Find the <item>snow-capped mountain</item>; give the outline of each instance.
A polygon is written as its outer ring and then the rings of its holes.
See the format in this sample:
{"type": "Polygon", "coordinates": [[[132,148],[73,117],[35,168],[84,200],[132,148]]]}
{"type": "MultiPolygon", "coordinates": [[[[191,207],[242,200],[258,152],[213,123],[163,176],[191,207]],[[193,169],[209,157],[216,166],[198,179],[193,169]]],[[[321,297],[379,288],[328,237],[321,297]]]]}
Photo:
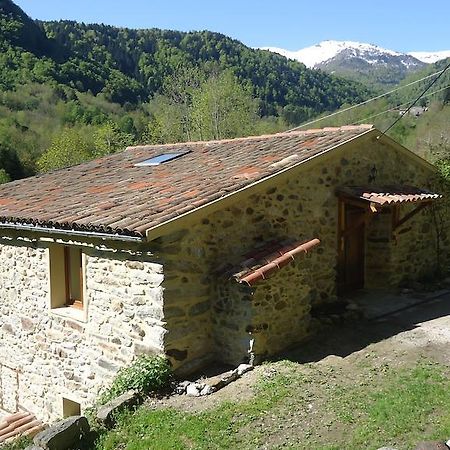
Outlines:
{"type": "Polygon", "coordinates": [[[288,58],[297,60],[303,63],[308,67],[315,68],[368,82],[389,85],[397,83],[411,72],[421,69],[427,64],[450,56],[450,51],[434,52],[419,52],[403,53],[387,49],[371,44],[349,41],[343,41],[327,40],[313,46],[294,51],[271,47],[266,47],[262,49],[278,53],[288,58]]]}
{"type": "Polygon", "coordinates": [[[351,41],[342,41],[326,40],[328,41],[323,41],[318,44],[295,51],[291,51],[272,47],[266,47],[263,49],[278,53],[291,59],[295,59],[303,63],[308,67],[313,68],[322,63],[336,56],[343,51],[347,50],[351,50],[354,55],[362,56],[365,55],[368,62],[373,61],[374,55],[386,54],[392,56],[397,56],[401,55],[400,53],[384,49],[375,45],[362,43],[351,41]]]}
{"type": "Polygon", "coordinates": [[[409,54],[413,56],[423,62],[428,63],[433,63],[443,59],[450,58],[450,50],[446,51],[430,52],[410,52],[409,54]]]}
{"type": "Polygon", "coordinates": [[[403,64],[407,67],[415,64],[414,58],[425,63],[432,63],[445,58],[450,57],[450,51],[428,52],[413,52],[403,53],[383,48],[376,45],[351,41],[345,41],[327,40],[313,46],[308,47],[295,51],[291,51],[274,47],[263,47],[263,49],[278,53],[288,58],[297,60],[303,63],[308,67],[315,68],[320,64],[325,62],[337,56],[342,52],[345,51],[354,57],[358,57],[363,59],[370,64],[377,64],[382,58],[387,56],[394,57],[399,57],[403,59],[403,64]],[[411,55],[414,59],[409,58],[411,55]]]}

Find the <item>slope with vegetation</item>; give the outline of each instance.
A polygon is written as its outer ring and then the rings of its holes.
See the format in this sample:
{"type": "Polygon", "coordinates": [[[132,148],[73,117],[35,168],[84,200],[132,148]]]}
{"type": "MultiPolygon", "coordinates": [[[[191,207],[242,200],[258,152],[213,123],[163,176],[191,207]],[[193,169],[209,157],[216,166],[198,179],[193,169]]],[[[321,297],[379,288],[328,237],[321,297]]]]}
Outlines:
{"type": "Polygon", "coordinates": [[[433,162],[450,160],[450,68],[444,72],[416,104],[421,109],[416,115],[408,112],[399,120],[400,116],[416,100],[450,63],[450,58],[431,64],[424,69],[407,77],[400,85],[401,89],[387,96],[356,108],[345,111],[350,105],[343,105],[342,112],[331,117],[324,117],[313,125],[316,126],[339,126],[345,124],[372,123],[381,131],[389,129],[388,134],[396,140],[421,156],[433,162]],[[394,127],[390,127],[397,121],[394,127]]]}
{"type": "Polygon", "coordinates": [[[357,83],[308,69],[304,65],[264,51],[252,49],[233,39],[208,31],[187,33],[155,29],[135,30],[95,24],[89,25],[69,21],[49,22],[34,21],[10,0],[0,0],[0,181],[15,179],[78,162],[124,148],[127,144],[143,142],[163,142],[230,137],[276,131],[322,112],[336,109],[344,103],[360,101],[368,95],[368,89],[357,83]]]}

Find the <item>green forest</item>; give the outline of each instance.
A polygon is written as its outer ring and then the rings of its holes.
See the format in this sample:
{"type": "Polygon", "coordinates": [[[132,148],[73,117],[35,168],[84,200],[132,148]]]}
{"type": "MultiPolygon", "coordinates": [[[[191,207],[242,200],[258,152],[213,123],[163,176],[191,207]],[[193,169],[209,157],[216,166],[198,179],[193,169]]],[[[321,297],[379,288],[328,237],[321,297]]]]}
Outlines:
{"type": "Polygon", "coordinates": [[[102,25],[88,25],[69,21],[51,22],[35,22],[10,0],[0,0],[0,180],[6,181],[73,164],[119,150],[133,143],[163,143],[189,140],[216,139],[277,131],[348,103],[360,102],[370,94],[370,90],[360,84],[308,69],[303,65],[266,51],[252,49],[223,35],[206,31],[187,33],[155,29],[135,30],[102,25]]]}
{"type": "MultiPolygon", "coordinates": [[[[143,143],[161,143],[228,138],[281,131],[360,102],[375,95],[373,87],[307,68],[302,64],[267,51],[250,48],[238,41],[215,32],[183,32],[155,29],[136,30],[97,24],[87,24],[70,21],[47,22],[35,21],[10,0],[0,0],[0,183],[67,166],[124,149],[127,145],[143,143]]],[[[352,122],[357,118],[343,114],[339,116],[339,124],[352,122]]],[[[372,113],[373,109],[367,108],[358,114],[372,113]]],[[[401,97],[388,100],[401,104],[401,97]]],[[[403,138],[412,131],[406,128],[403,138]]],[[[388,104],[380,103],[376,108],[382,108],[388,104]]]]}

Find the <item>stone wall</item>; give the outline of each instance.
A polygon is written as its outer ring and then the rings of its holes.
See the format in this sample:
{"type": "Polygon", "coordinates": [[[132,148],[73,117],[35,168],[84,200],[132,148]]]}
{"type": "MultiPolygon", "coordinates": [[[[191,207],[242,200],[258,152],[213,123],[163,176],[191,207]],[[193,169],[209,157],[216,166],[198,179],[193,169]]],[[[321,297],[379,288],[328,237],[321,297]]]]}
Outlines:
{"type": "Polygon", "coordinates": [[[365,287],[377,289],[384,286],[387,279],[389,285],[391,280],[392,260],[392,253],[393,249],[392,242],[392,214],[393,212],[391,208],[387,208],[378,214],[373,215],[366,232],[365,267],[365,287]]]}
{"type": "Polygon", "coordinates": [[[49,288],[49,243],[35,239],[3,238],[0,242],[0,257],[2,268],[0,275],[0,370],[0,408],[12,412],[21,409],[30,410],[46,422],[63,416],[63,397],[80,403],[82,410],[93,402],[99,390],[110,382],[118,368],[129,363],[138,352],[162,352],[164,331],[162,319],[163,275],[161,264],[148,252],[133,252],[76,244],[82,246],[85,257],[85,268],[87,316],[85,321],[70,316],[71,311],[64,312],[50,309],[49,288]]]}
{"type": "MultiPolygon", "coordinates": [[[[435,275],[437,265],[436,232],[431,215],[431,208],[428,208],[410,219],[397,229],[391,242],[392,248],[392,253],[390,276],[390,285],[409,285],[414,281],[430,281],[435,275]]],[[[445,267],[445,259],[448,259],[448,244],[445,237],[441,244],[444,250],[445,256],[442,262],[445,267]]],[[[414,205],[403,207],[402,216],[406,214],[414,208],[414,205]]]]}
{"type": "MultiPolygon", "coordinates": [[[[181,371],[189,371],[208,360],[217,359],[235,364],[249,357],[249,348],[257,356],[270,355],[308,335],[309,313],[311,308],[322,303],[336,300],[336,280],[338,237],[338,202],[334,191],[341,186],[380,184],[409,184],[428,188],[432,172],[428,167],[376,139],[372,138],[356,146],[338,149],[310,164],[260,185],[247,195],[242,193],[232,205],[190,220],[183,229],[158,239],[155,243],[164,261],[165,273],[165,316],[168,332],[165,336],[165,344],[174,358],[174,364],[181,371]],[[301,259],[292,266],[283,269],[274,277],[259,283],[250,292],[226,284],[234,282],[223,279],[223,274],[243,260],[243,255],[265,242],[286,237],[303,240],[319,237],[321,245],[312,251],[306,260],[301,259]]],[[[366,279],[369,286],[376,287],[382,276],[386,288],[386,274],[391,274],[388,283],[398,286],[410,273],[409,265],[403,265],[407,260],[414,264],[414,276],[419,276],[429,270],[433,257],[432,236],[424,225],[428,220],[422,211],[409,224],[415,229],[398,237],[396,243],[391,240],[391,216],[389,212],[375,217],[368,230],[366,244],[366,279]],[[424,257],[418,259],[417,250],[424,257]]]]}

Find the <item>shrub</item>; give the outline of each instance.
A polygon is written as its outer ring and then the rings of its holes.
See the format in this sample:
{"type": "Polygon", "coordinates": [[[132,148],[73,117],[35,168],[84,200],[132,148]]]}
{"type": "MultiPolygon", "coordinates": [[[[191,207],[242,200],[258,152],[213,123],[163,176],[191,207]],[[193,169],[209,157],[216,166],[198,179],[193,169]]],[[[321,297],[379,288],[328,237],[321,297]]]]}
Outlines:
{"type": "Polygon", "coordinates": [[[168,360],[161,356],[156,356],[140,355],[130,366],[120,369],[113,381],[111,386],[99,396],[99,404],[104,404],[130,390],[134,390],[143,395],[152,392],[157,392],[167,387],[171,379],[172,374],[170,364],[168,360]]]}

